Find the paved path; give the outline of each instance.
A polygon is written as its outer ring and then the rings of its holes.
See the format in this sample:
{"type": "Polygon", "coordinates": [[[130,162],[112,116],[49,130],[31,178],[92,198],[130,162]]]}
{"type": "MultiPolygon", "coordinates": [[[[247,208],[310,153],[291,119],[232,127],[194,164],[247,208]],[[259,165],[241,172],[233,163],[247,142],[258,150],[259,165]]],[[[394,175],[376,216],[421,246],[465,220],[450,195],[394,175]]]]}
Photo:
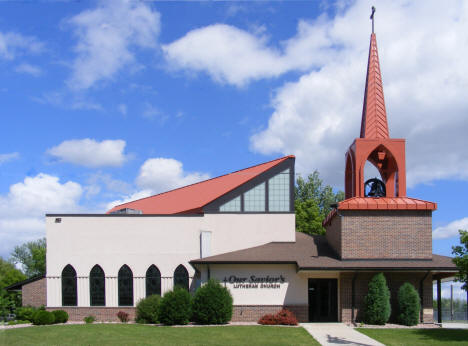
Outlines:
{"type": "Polygon", "coordinates": [[[330,345],[347,345],[370,346],[384,346],[384,345],[369,337],[356,331],[352,328],[342,323],[301,323],[300,325],[306,329],[320,344],[325,346],[330,345]]]}
{"type": "Polygon", "coordinates": [[[454,329],[468,329],[468,323],[455,323],[449,322],[451,323],[443,323],[442,326],[443,328],[454,329]]]}

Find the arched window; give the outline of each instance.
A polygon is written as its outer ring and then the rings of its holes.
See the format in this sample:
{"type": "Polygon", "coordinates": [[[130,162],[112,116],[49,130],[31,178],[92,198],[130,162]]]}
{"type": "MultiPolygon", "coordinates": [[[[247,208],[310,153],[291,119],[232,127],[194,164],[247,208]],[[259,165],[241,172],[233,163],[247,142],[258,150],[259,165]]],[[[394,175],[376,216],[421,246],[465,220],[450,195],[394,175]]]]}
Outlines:
{"type": "Polygon", "coordinates": [[[62,306],[77,306],[77,282],[76,271],[72,266],[68,264],[62,271],[62,306]]]}
{"type": "Polygon", "coordinates": [[[118,273],[118,286],[119,306],[133,306],[133,274],[131,270],[127,265],[123,265],[120,269],[118,273]]]}
{"type": "Polygon", "coordinates": [[[161,295],[161,275],[159,270],[155,265],[151,265],[148,269],[146,273],[146,295],[147,297],[154,294],[161,295]]]}
{"type": "Polygon", "coordinates": [[[90,306],[105,306],[105,277],[103,269],[99,265],[95,265],[92,269],[90,273],[90,306]]]}
{"type": "Polygon", "coordinates": [[[187,269],[182,265],[179,265],[176,269],[174,273],[174,287],[179,286],[188,290],[189,290],[189,277],[187,269]]]}

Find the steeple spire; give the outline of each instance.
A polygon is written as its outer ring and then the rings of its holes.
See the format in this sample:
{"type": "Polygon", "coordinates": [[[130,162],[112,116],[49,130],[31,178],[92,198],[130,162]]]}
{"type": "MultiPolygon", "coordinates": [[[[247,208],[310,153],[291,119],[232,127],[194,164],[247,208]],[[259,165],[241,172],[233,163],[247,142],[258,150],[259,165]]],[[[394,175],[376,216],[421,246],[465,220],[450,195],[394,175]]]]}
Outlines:
{"type": "Polygon", "coordinates": [[[379,62],[376,38],[375,33],[372,33],[371,36],[368,61],[368,65],[364,98],[360,137],[363,138],[382,139],[389,138],[389,134],[384,96],[379,62]]]}

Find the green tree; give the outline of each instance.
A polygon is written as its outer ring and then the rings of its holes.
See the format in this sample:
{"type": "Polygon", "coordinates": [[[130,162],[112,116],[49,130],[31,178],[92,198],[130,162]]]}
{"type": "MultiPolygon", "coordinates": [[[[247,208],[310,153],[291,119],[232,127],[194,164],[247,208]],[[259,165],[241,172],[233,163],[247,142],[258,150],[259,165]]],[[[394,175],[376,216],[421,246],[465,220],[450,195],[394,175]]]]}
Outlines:
{"type": "Polygon", "coordinates": [[[390,297],[390,292],[386,282],[385,276],[381,272],[372,278],[368,286],[368,292],[364,300],[365,309],[364,314],[364,321],[369,324],[384,325],[388,320],[391,314],[390,297]]]}
{"type": "Polygon", "coordinates": [[[453,260],[457,267],[459,271],[457,274],[457,281],[463,282],[462,289],[468,291],[468,230],[459,230],[460,236],[460,241],[461,245],[455,246],[452,247],[452,252],[455,256],[453,260]]]}
{"type": "Polygon", "coordinates": [[[44,275],[46,271],[46,238],[42,238],[35,241],[28,242],[14,248],[14,250],[11,255],[11,261],[16,264],[21,264],[25,273],[27,277],[32,277],[38,275],[44,275]]]}
{"type": "Polygon", "coordinates": [[[0,320],[5,316],[13,311],[17,307],[21,306],[21,297],[20,293],[16,292],[7,292],[4,288],[17,282],[24,280],[26,277],[22,272],[15,268],[13,264],[4,260],[0,256],[0,320]]]}
{"type": "Polygon", "coordinates": [[[295,190],[296,231],[312,234],[325,234],[325,229],[321,224],[332,209],[331,205],[343,200],[344,198],[344,191],[339,191],[335,193],[330,185],[324,185],[322,179],[320,179],[318,171],[314,171],[312,174],[308,175],[307,179],[303,179],[300,175],[297,179],[295,190]]]}
{"type": "Polygon", "coordinates": [[[406,282],[399,288],[398,295],[398,306],[399,312],[398,318],[400,323],[404,325],[410,326],[417,325],[419,321],[419,316],[421,307],[419,294],[412,284],[406,282]]]}

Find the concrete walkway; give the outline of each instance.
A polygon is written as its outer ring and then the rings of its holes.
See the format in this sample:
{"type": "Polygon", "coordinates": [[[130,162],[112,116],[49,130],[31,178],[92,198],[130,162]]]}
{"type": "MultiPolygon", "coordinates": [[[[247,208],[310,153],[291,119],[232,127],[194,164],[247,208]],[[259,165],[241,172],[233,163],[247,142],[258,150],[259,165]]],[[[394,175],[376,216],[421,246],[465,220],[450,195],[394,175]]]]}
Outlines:
{"type": "Polygon", "coordinates": [[[444,328],[453,329],[468,329],[468,323],[455,323],[449,322],[451,323],[442,323],[442,327],[444,328]]]}
{"type": "Polygon", "coordinates": [[[321,345],[347,345],[370,346],[382,346],[384,345],[371,338],[354,330],[354,329],[342,323],[301,323],[300,325],[306,329],[321,345]]]}

